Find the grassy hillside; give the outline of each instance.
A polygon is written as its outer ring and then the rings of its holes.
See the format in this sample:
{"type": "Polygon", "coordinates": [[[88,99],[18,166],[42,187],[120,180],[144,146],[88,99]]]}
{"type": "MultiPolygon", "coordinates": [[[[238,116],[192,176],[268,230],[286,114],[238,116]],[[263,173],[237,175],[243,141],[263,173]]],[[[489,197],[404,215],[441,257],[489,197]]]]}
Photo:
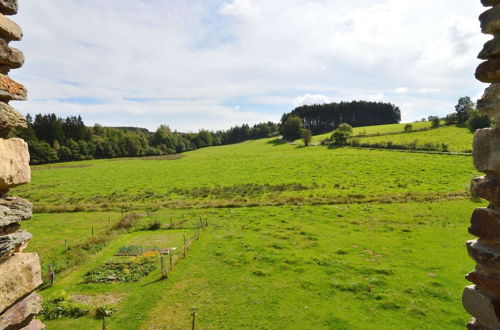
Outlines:
{"type": "MultiPolygon", "coordinates": [[[[362,149],[295,146],[268,139],[221,147],[202,149],[172,158],[101,160],[34,167],[32,184],[15,189],[12,193],[34,200],[39,211],[86,211],[73,213],[39,213],[24,226],[35,235],[28,249],[40,252],[44,266],[65,256],[64,239],[71,246],[86,240],[105,231],[120,218],[122,207],[132,208],[144,217],[131,230],[118,233],[98,252],[85,257],[87,261],[57,276],[56,285],[41,292],[47,299],[63,288],[75,300],[95,305],[112,304],[118,311],[108,322],[109,329],[185,329],[190,327],[192,308],[198,312],[197,329],[279,328],[284,329],[438,329],[461,329],[468,319],[460,304],[461,289],[466,285],[464,275],[474,267],[466,254],[467,222],[473,209],[484,204],[469,200],[467,190],[469,179],[477,175],[468,156],[437,155],[362,149]],[[161,280],[158,255],[155,269],[136,283],[85,283],[85,274],[121,257],[114,256],[118,251],[131,246],[175,248],[178,256],[184,235],[192,237],[194,224],[201,218],[210,224],[166,280],[161,280]],[[159,221],[165,229],[170,222],[183,223],[184,229],[149,231],[140,230],[153,221],[159,221]]],[[[92,316],[46,321],[50,329],[100,329],[103,324],[92,316]]],[[[444,128],[443,139],[450,130],[444,128]]]]}
{"type": "MultiPolygon", "coordinates": [[[[401,123],[399,124],[394,124],[371,126],[359,127],[353,128],[353,136],[365,135],[386,134],[400,133],[404,132],[404,128],[407,123],[401,123]]],[[[431,128],[431,122],[427,121],[425,122],[421,122],[409,123],[413,126],[413,130],[419,130],[424,129],[431,128]]],[[[325,134],[317,135],[313,137],[313,142],[318,143],[331,136],[331,132],[325,134]]]]}

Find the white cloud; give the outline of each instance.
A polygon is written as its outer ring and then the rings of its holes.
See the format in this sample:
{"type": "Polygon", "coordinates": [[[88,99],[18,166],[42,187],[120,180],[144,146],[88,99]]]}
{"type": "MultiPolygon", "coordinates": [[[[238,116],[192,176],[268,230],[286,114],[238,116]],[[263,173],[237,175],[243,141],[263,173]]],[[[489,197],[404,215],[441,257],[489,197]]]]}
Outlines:
{"type": "Polygon", "coordinates": [[[296,107],[304,105],[323,104],[333,102],[329,97],[324,95],[318,94],[304,94],[306,95],[296,97],[293,103],[294,106],[296,107]]]}
{"type": "Polygon", "coordinates": [[[488,37],[481,35],[476,18],[484,10],[479,1],[457,4],[455,0],[430,1],[370,0],[227,0],[219,2],[203,0],[182,1],[88,0],[53,0],[49,1],[23,1],[19,15],[12,17],[23,27],[25,39],[14,46],[24,50],[27,60],[25,67],[12,71],[12,77],[28,86],[31,101],[15,104],[23,113],[54,112],[60,115],[81,114],[86,122],[105,121],[154,128],[163,122],[174,128],[196,130],[207,123],[216,129],[247,121],[279,120],[281,114],[300,104],[362,99],[391,102],[403,108],[405,120],[450,112],[460,96],[480,94],[485,86],[475,81],[473,74],[478,61],[475,57],[488,37]],[[144,98],[144,102],[130,102],[129,98],[144,98]]]}

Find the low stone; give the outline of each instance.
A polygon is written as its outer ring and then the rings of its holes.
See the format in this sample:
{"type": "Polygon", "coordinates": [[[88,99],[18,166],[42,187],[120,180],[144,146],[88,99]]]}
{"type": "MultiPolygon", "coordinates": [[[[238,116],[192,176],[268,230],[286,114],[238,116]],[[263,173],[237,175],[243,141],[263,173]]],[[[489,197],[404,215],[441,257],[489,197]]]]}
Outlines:
{"type": "MultiPolygon", "coordinates": [[[[18,10],[18,1],[16,0],[0,0],[0,13],[4,14],[5,15],[13,15],[17,14],[18,10]]],[[[481,0],[484,1],[492,1],[490,0],[481,0]]]]}
{"type": "Polygon", "coordinates": [[[475,74],[476,79],[482,82],[487,83],[493,83],[500,82],[500,58],[495,58],[481,63],[477,68],[475,74]]]}
{"type": "Polygon", "coordinates": [[[500,175],[500,128],[496,129],[490,128],[486,128],[477,130],[474,135],[473,150],[473,162],[476,169],[481,172],[491,175],[500,175]]]}
{"type": "Polygon", "coordinates": [[[22,101],[27,99],[27,90],[23,85],[16,82],[7,76],[0,73],[0,101],[8,101],[15,100],[22,101]]]}
{"type": "Polygon", "coordinates": [[[481,99],[477,101],[477,109],[483,113],[488,115],[493,118],[495,122],[500,123],[500,84],[491,84],[485,91],[481,99]]]}
{"type": "Polygon", "coordinates": [[[496,33],[493,39],[485,43],[482,50],[481,51],[478,55],[478,58],[481,59],[486,60],[498,57],[500,56],[500,34],[496,33]]]}
{"type": "Polygon", "coordinates": [[[494,6],[494,7],[482,13],[479,17],[482,32],[486,34],[493,34],[497,31],[500,30],[500,6],[494,6]]]}
{"type": "Polygon", "coordinates": [[[21,139],[16,138],[12,139],[0,139],[0,191],[4,191],[29,182],[31,178],[31,173],[29,165],[30,155],[29,156],[28,145],[21,139]]]}
{"type": "Polygon", "coordinates": [[[32,235],[28,232],[20,230],[12,234],[7,235],[3,236],[0,236],[0,262],[4,261],[15,253],[21,252],[27,245],[28,241],[32,238],[32,235]]]}
{"type": "Polygon", "coordinates": [[[4,198],[0,198],[0,235],[5,235],[13,233],[19,229],[19,223],[22,221],[31,219],[32,215],[32,211],[33,205],[28,201],[18,197],[8,197],[4,198]]]}
{"type": "Polygon", "coordinates": [[[27,296],[23,299],[10,308],[0,316],[0,329],[5,329],[9,327],[14,328],[20,327],[24,324],[29,323],[33,318],[36,315],[41,311],[42,301],[42,297],[35,292],[33,292],[27,296]]]}
{"type": "Polygon", "coordinates": [[[496,295],[500,296],[500,276],[496,275],[487,274],[476,270],[468,274],[466,277],[467,280],[477,285],[481,289],[485,291],[490,292],[496,295]]]}
{"type": "Polygon", "coordinates": [[[7,41],[0,39],[0,64],[6,65],[13,69],[19,68],[24,64],[25,60],[24,54],[18,49],[9,47],[7,41]]]}
{"type": "Polygon", "coordinates": [[[17,111],[12,107],[6,103],[0,102],[0,138],[6,138],[12,129],[17,128],[26,128],[27,124],[26,120],[22,114],[17,111]]]}
{"type": "Polygon", "coordinates": [[[18,253],[9,258],[5,262],[0,264],[0,313],[3,313],[8,307],[12,305],[20,298],[34,291],[37,287],[41,285],[42,281],[39,256],[35,253],[18,253]]]}
{"type": "Polygon", "coordinates": [[[479,323],[475,318],[471,318],[473,319],[467,324],[467,329],[470,330],[488,330],[480,324],[479,323]]]}
{"type": "Polygon", "coordinates": [[[493,177],[484,176],[478,177],[473,179],[471,183],[471,193],[476,197],[484,199],[489,201],[493,203],[500,204],[500,177],[493,177]]]}
{"type": "Polygon", "coordinates": [[[462,298],[463,305],[467,312],[473,316],[479,324],[488,329],[500,329],[499,312],[500,314],[500,300],[496,297],[490,296],[477,289],[476,286],[472,285],[465,288],[462,298]]]}
{"type": "Polygon", "coordinates": [[[500,4],[500,0],[481,0],[481,2],[483,5],[484,6],[497,6],[495,5],[500,4]]]}
{"type": "Polygon", "coordinates": [[[35,319],[31,321],[26,327],[20,328],[20,330],[42,330],[46,329],[45,325],[39,320],[37,319],[35,319]]]}
{"type": "Polygon", "coordinates": [[[22,31],[19,25],[17,24],[13,21],[2,14],[0,14],[0,37],[7,40],[8,41],[14,40],[15,41],[19,41],[22,39],[23,35],[22,31]]]}
{"type": "Polygon", "coordinates": [[[491,249],[478,241],[479,240],[472,240],[467,242],[467,249],[470,257],[476,261],[476,263],[483,265],[486,267],[500,269],[500,253],[491,249]]]}
{"type": "Polygon", "coordinates": [[[469,228],[469,233],[473,235],[483,239],[494,240],[500,238],[500,212],[497,211],[490,208],[477,208],[473,213],[471,217],[471,225],[469,228]]]}

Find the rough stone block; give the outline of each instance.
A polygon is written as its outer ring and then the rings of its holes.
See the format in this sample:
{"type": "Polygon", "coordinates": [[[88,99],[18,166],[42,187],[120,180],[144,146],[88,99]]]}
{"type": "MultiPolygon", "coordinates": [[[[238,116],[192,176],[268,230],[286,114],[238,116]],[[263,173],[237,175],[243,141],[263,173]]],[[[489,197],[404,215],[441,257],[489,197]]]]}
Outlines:
{"type": "Polygon", "coordinates": [[[493,39],[485,43],[482,50],[481,51],[478,55],[478,58],[481,59],[486,60],[495,58],[500,56],[500,34],[496,33],[493,39]]]}
{"type": "Polygon", "coordinates": [[[500,329],[500,322],[499,318],[500,314],[500,302],[498,298],[487,295],[476,288],[477,287],[473,285],[465,288],[462,298],[463,305],[467,312],[475,318],[479,324],[489,329],[500,329]]]}
{"type": "Polygon", "coordinates": [[[470,330],[488,330],[480,324],[479,323],[475,318],[471,318],[473,319],[467,324],[467,329],[470,330]]]}
{"type": "Polygon", "coordinates": [[[7,76],[0,74],[0,101],[6,101],[17,100],[22,101],[27,99],[27,92],[26,88],[22,85],[16,82],[7,76]]]}
{"type": "Polygon", "coordinates": [[[500,123],[500,84],[491,84],[485,91],[481,99],[477,101],[477,106],[478,110],[485,114],[486,114],[493,118],[495,122],[500,123]]]}
{"type": "Polygon", "coordinates": [[[474,135],[473,150],[473,162],[476,169],[481,172],[492,175],[500,175],[500,128],[496,129],[490,128],[486,128],[477,130],[474,135]]]}
{"type": "Polygon", "coordinates": [[[37,319],[35,319],[31,321],[26,327],[20,328],[20,330],[42,330],[46,329],[45,325],[39,320],[37,319]]]}
{"type": "Polygon", "coordinates": [[[0,235],[5,235],[13,233],[19,229],[19,223],[22,221],[31,219],[32,215],[32,209],[33,205],[28,201],[18,197],[7,197],[3,198],[0,198],[0,235]]]}
{"type": "Polygon", "coordinates": [[[15,253],[20,252],[27,246],[27,242],[33,237],[29,232],[23,231],[19,231],[12,234],[7,235],[3,236],[0,236],[0,263],[15,253]]]}
{"type": "Polygon", "coordinates": [[[481,2],[483,5],[484,6],[495,6],[499,4],[500,4],[500,0],[481,0],[481,2]]]}
{"type": "Polygon", "coordinates": [[[7,41],[0,39],[0,64],[6,65],[12,68],[20,68],[24,64],[25,60],[24,54],[18,49],[9,47],[7,41]]]}
{"type": "Polygon", "coordinates": [[[3,313],[0,317],[0,329],[5,329],[9,327],[14,328],[18,328],[23,326],[21,325],[28,323],[33,319],[34,315],[38,314],[41,310],[42,302],[42,297],[33,291],[31,294],[30,294],[3,313]]]}
{"type": "Polygon", "coordinates": [[[0,264],[0,313],[4,312],[6,308],[14,304],[17,300],[33,291],[42,284],[42,281],[39,256],[35,253],[20,253],[12,256],[3,263],[0,264]]]}
{"type": "Polygon", "coordinates": [[[472,240],[467,242],[467,249],[470,257],[476,261],[476,263],[483,265],[489,268],[500,269],[500,253],[497,251],[495,251],[481,243],[477,240],[472,240]]]}
{"type": "Polygon", "coordinates": [[[469,228],[469,233],[483,239],[494,240],[500,238],[500,212],[489,208],[477,208],[473,213],[471,217],[471,225],[469,228]]]}
{"type": "Polygon", "coordinates": [[[477,68],[475,74],[476,79],[482,82],[489,83],[493,83],[500,82],[500,58],[495,58],[481,63],[477,68]]]}
{"type": "Polygon", "coordinates": [[[482,177],[478,177],[473,179],[471,183],[471,193],[476,197],[484,199],[496,204],[500,204],[500,177],[492,177],[484,176],[482,177]]]}
{"type": "Polygon", "coordinates": [[[486,11],[479,16],[479,18],[481,25],[481,29],[483,33],[488,34],[493,34],[497,31],[500,30],[500,6],[494,6],[494,7],[486,11]]]}
{"type": "Polygon", "coordinates": [[[467,280],[477,285],[480,289],[494,294],[500,296],[500,276],[496,275],[487,274],[476,270],[468,274],[466,277],[467,280]]]}
{"type": "Polygon", "coordinates": [[[2,14],[0,14],[0,36],[8,41],[15,40],[15,41],[19,41],[22,39],[23,35],[22,31],[19,25],[18,25],[13,21],[2,14]]]}
{"type": "Polygon", "coordinates": [[[6,103],[0,102],[0,138],[6,138],[12,129],[17,128],[23,128],[27,127],[27,122],[23,115],[21,114],[12,107],[6,103]]]}
{"type": "MultiPolygon", "coordinates": [[[[18,10],[18,1],[16,0],[0,0],[0,13],[1,13],[5,15],[13,15],[17,14],[18,10]]],[[[492,1],[490,0],[481,0],[484,1],[492,1]]]]}
{"type": "Polygon", "coordinates": [[[21,139],[14,138],[16,139],[0,139],[0,191],[5,191],[16,186],[28,183],[31,178],[31,173],[29,165],[30,155],[29,157],[28,145],[21,139]]]}

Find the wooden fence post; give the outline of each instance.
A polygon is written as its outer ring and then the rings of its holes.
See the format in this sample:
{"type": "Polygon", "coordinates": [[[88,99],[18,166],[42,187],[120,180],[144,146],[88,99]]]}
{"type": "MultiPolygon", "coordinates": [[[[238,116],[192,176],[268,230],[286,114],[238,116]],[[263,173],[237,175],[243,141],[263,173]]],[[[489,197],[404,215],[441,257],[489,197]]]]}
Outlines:
{"type": "Polygon", "coordinates": [[[161,254],[161,259],[160,257],[161,265],[162,277],[164,278],[168,278],[167,269],[166,271],[164,260],[164,254],[161,254]]]}

